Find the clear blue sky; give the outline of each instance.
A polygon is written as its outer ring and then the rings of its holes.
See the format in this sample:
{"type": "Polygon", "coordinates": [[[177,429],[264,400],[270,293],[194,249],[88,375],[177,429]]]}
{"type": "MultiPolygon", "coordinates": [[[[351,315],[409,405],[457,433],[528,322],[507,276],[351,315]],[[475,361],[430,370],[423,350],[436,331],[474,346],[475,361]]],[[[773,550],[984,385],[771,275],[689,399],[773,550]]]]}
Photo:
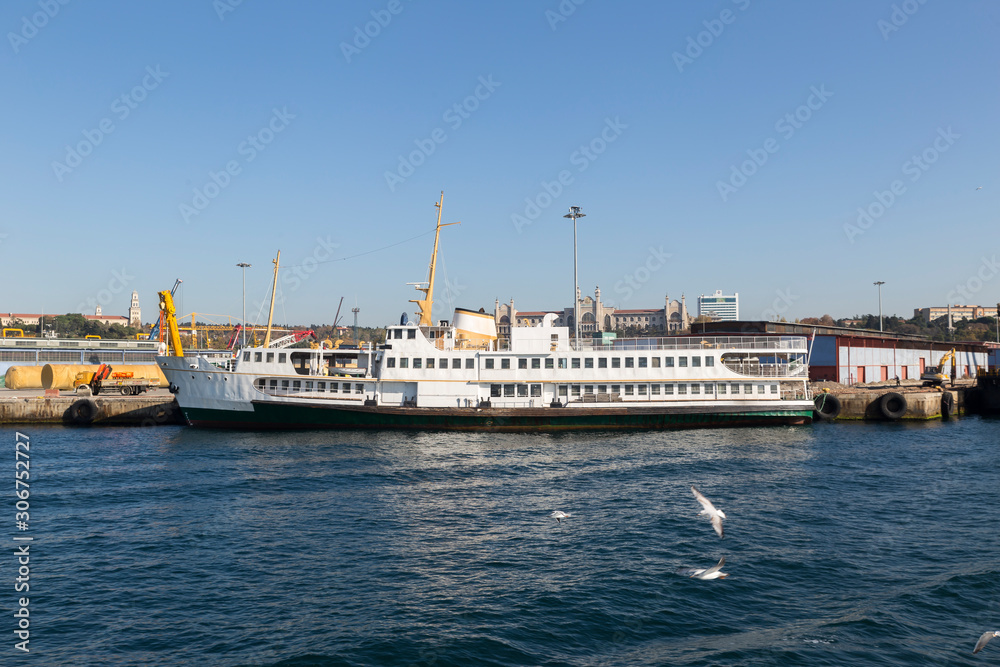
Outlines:
{"type": "Polygon", "coordinates": [[[272,256],[280,249],[284,273],[277,322],[330,323],[342,295],[346,312],[357,303],[362,326],[395,322],[417,294],[405,283],[425,280],[432,241],[435,217],[434,203],[445,190],[444,222],[463,221],[442,233],[435,318],[448,318],[451,305],[491,311],[496,297],[525,311],[569,307],[572,296],[572,224],[561,216],[575,203],[588,215],[578,222],[581,289],[621,308],[662,307],[663,299],[703,294],[739,292],[743,319],[877,312],[876,280],[883,280],[883,311],[908,316],[920,306],[1000,301],[1000,269],[982,261],[999,255],[1000,5],[990,0],[787,2],[725,0],[697,3],[514,0],[501,3],[381,1],[362,3],[185,0],[180,2],[9,0],[0,9],[0,64],[3,74],[0,251],[5,268],[0,311],[64,313],[101,303],[105,313],[126,314],[131,290],[139,291],[145,321],[155,317],[155,293],[183,278],[178,310],[241,317],[241,261],[253,263],[246,276],[248,320],[268,294],[272,256]],[[876,214],[858,226],[859,206],[876,214]]]}

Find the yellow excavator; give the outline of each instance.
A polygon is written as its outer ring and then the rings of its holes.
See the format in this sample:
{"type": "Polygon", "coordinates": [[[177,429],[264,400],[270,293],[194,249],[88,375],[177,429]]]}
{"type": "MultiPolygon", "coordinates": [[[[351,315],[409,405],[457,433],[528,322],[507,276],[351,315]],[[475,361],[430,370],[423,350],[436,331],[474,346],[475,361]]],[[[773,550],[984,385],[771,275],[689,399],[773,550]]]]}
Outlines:
{"type": "Polygon", "coordinates": [[[942,356],[938,366],[930,366],[926,367],[920,377],[923,386],[928,387],[932,386],[937,387],[942,387],[949,381],[953,383],[953,379],[944,373],[946,363],[950,362],[953,374],[955,370],[955,358],[956,350],[953,348],[942,356]]]}

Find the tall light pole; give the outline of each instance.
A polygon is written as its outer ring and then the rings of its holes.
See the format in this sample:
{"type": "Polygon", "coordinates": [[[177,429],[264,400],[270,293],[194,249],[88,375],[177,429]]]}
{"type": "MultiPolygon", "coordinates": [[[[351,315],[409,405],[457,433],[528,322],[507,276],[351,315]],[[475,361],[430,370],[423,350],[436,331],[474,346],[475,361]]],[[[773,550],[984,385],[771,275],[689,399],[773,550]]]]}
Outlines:
{"type": "Polygon", "coordinates": [[[578,293],[579,293],[578,282],[577,251],[577,218],[586,217],[586,214],[581,212],[581,207],[577,206],[570,206],[568,214],[564,215],[565,218],[569,218],[573,220],[574,244],[574,315],[575,341],[575,349],[579,349],[579,319],[578,308],[579,304],[578,293]]]}
{"type": "Polygon", "coordinates": [[[235,265],[243,269],[243,313],[241,329],[242,342],[241,347],[245,347],[246,322],[245,301],[245,270],[253,265],[243,262],[242,262],[235,265]]]}
{"type": "Polygon", "coordinates": [[[872,283],[878,287],[879,313],[880,332],[883,332],[882,313],[881,288],[885,281],[877,281],[872,283]]]}

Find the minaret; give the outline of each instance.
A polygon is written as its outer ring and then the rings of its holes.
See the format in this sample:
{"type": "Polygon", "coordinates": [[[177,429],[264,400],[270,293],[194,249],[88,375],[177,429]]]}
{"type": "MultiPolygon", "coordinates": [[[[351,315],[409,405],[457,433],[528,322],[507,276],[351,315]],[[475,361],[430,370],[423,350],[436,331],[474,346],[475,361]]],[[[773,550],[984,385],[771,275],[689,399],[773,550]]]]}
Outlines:
{"type": "Polygon", "coordinates": [[[139,304],[138,291],[132,291],[131,304],[129,310],[129,326],[138,328],[141,327],[141,312],[139,304]]]}

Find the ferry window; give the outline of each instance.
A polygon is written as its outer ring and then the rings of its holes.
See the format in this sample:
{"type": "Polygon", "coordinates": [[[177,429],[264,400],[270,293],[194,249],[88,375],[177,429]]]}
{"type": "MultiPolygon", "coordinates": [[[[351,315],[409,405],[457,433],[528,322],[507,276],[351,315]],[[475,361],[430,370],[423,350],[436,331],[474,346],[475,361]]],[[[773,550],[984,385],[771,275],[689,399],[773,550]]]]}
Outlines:
{"type": "Polygon", "coordinates": [[[589,357],[584,360],[585,364],[585,368],[591,369],[594,368],[594,362],[593,358],[589,357]]]}
{"type": "Polygon", "coordinates": [[[727,385],[721,383],[717,385],[717,393],[720,394],[726,394],[727,392],[727,385]]]}
{"type": "Polygon", "coordinates": [[[558,388],[558,395],[561,397],[567,397],[568,395],[568,387],[565,385],[560,385],[558,388]]]}
{"type": "Polygon", "coordinates": [[[534,369],[540,369],[541,365],[541,359],[539,358],[532,358],[531,363],[531,368],[534,369]]]}
{"type": "Polygon", "coordinates": [[[503,392],[505,397],[512,397],[515,395],[514,384],[504,384],[503,387],[503,392]]]}
{"type": "Polygon", "coordinates": [[[491,397],[501,397],[501,384],[491,384],[491,397]]]}
{"type": "Polygon", "coordinates": [[[301,382],[299,381],[293,381],[292,385],[292,389],[296,391],[300,390],[301,388],[301,382]]]}
{"type": "Polygon", "coordinates": [[[625,395],[628,396],[632,396],[634,393],[634,386],[630,384],[626,384],[628,385],[625,385],[625,395]]]}
{"type": "Polygon", "coordinates": [[[270,363],[274,361],[274,354],[273,352],[269,352],[267,353],[266,354],[266,360],[269,364],[270,363]]]}
{"type": "Polygon", "coordinates": [[[541,397],[542,394],[541,389],[541,384],[530,384],[530,393],[531,397],[541,397]]]}
{"type": "Polygon", "coordinates": [[[765,392],[765,385],[761,384],[760,384],[758,385],[757,386],[757,394],[764,394],[765,392]]]}
{"type": "Polygon", "coordinates": [[[679,395],[683,395],[687,393],[687,386],[688,385],[681,383],[677,385],[677,392],[679,395]]]}
{"type": "Polygon", "coordinates": [[[508,358],[502,358],[501,361],[501,369],[510,369],[510,359],[508,358]]]}
{"type": "Polygon", "coordinates": [[[691,359],[691,363],[692,367],[701,367],[701,357],[699,356],[693,356],[691,359]]]}
{"type": "Polygon", "coordinates": [[[731,393],[737,396],[740,392],[740,385],[735,383],[734,382],[731,386],[731,393]]]}
{"type": "Polygon", "coordinates": [[[525,358],[519,358],[518,361],[518,368],[521,369],[527,369],[527,363],[529,361],[525,358]]]}
{"type": "Polygon", "coordinates": [[[659,368],[660,366],[660,357],[652,357],[651,360],[651,366],[654,368],[659,368]]]}
{"type": "Polygon", "coordinates": [[[256,352],[255,355],[255,362],[261,362],[262,360],[262,353],[260,352],[256,352]]]}
{"type": "Polygon", "coordinates": [[[584,394],[594,394],[594,389],[593,385],[585,385],[583,391],[584,394]]]}
{"type": "Polygon", "coordinates": [[[408,334],[407,338],[410,339],[415,339],[416,337],[416,329],[408,329],[408,334]]]}
{"type": "Polygon", "coordinates": [[[607,358],[603,357],[602,357],[598,359],[598,368],[607,368],[608,366],[608,362],[607,358]]]}
{"type": "MultiPolygon", "coordinates": [[[[458,358],[453,358],[452,361],[452,369],[461,369],[461,362],[462,360],[458,358]]],[[[442,367],[446,367],[446,364],[442,363],[442,367]]],[[[446,360],[442,360],[443,363],[446,360]]]]}
{"type": "Polygon", "coordinates": [[[628,368],[633,368],[634,366],[634,358],[630,357],[626,357],[625,360],[625,367],[628,368]]]}
{"type": "Polygon", "coordinates": [[[638,395],[643,396],[645,396],[647,392],[647,386],[645,385],[638,385],[638,395]]]}
{"type": "Polygon", "coordinates": [[[553,369],[554,367],[554,360],[551,358],[546,358],[545,361],[545,368],[548,369],[553,369]]]}
{"type": "Polygon", "coordinates": [[[475,360],[472,358],[467,358],[465,361],[465,368],[468,369],[474,369],[475,365],[475,360]]]}
{"type": "Polygon", "coordinates": [[[269,388],[273,390],[277,389],[277,380],[273,379],[272,379],[270,380],[269,381],[269,388]]]}
{"type": "Polygon", "coordinates": [[[580,358],[572,358],[571,367],[574,369],[579,369],[580,367],[580,358]]]}
{"type": "Polygon", "coordinates": [[[714,367],[714,357],[712,356],[706,356],[705,359],[705,366],[708,367],[714,367]]]}
{"type": "Polygon", "coordinates": [[[392,336],[396,339],[402,339],[402,329],[395,329],[394,332],[394,336],[392,336]]]}
{"type": "Polygon", "coordinates": [[[408,358],[401,358],[400,361],[400,368],[408,368],[408,364],[409,362],[408,358]]]}
{"type": "Polygon", "coordinates": [[[279,353],[278,358],[279,363],[286,363],[287,359],[287,354],[285,353],[279,353]]]}
{"type": "Polygon", "coordinates": [[[681,367],[687,367],[688,365],[688,358],[684,356],[680,356],[682,357],[678,357],[678,366],[681,367]]]}
{"type": "Polygon", "coordinates": [[[559,358],[558,362],[558,368],[561,369],[567,369],[568,365],[568,360],[565,358],[559,358]]]}
{"type": "Polygon", "coordinates": [[[691,394],[699,394],[700,392],[700,385],[696,383],[695,383],[691,385],[691,394]]]}
{"type": "Polygon", "coordinates": [[[359,383],[355,385],[355,394],[362,394],[363,392],[363,385],[359,383]]]}
{"type": "Polygon", "coordinates": [[[652,395],[659,395],[660,393],[660,385],[658,384],[654,384],[650,386],[652,395]]]}
{"type": "Polygon", "coordinates": [[[245,352],[243,355],[243,361],[245,362],[249,362],[250,360],[250,356],[251,356],[250,352],[245,352]]]}
{"type": "Polygon", "coordinates": [[[621,392],[621,386],[619,385],[611,385],[611,392],[609,393],[616,394],[620,394],[621,392]]]}
{"type": "Polygon", "coordinates": [[[413,368],[416,369],[420,369],[422,366],[422,359],[420,358],[414,358],[413,363],[413,368]]]}
{"type": "Polygon", "coordinates": [[[337,393],[338,391],[338,383],[334,382],[331,382],[329,386],[329,391],[332,393],[337,393]]]}
{"type": "Polygon", "coordinates": [[[597,388],[597,393],[601,393],[602,394],[607,393],[607,385],[598,385],[597,388]]]}
{"type": "Polygon", "coordinates": [[[621,359],[616,357],[611,359],[611,367],[614,368],[620,368],[621,366],[621,359]]]}
{"type": "Polygon", "coordinates": [[[778,392],[778,385],[774,384],[770,385],[770,393],[773,394],[777,394],[778,392]]]}
{"type": "Polygon", "coordinates": [[[282,380],[281,383],[281,389],[287,391],[289,387],[289,381],[287,380],[282,380]]]}
{"type": "Polygon", "coordinates": [[[314,383],[311,381],[306,381],[304,387],[305,391],[312,391],[313,389],[314,383]]]}
{"type": "Polygon", "coordinates": [[[571,387],[571,391],[572,397],[577,398],[579,398],[581,394],[581,386],[579,385],[572,385],[571,387]]]}
{"type": "Polygon", "coordinates": [[[524,384],[518,384],[517,387],[517,397],[528,397],[528,386],[524,384]]]}
{"type": "Polygon", "coordinates": [[[673,395],[674,391],[674,386],[671,384],[668,384],[664,385],[664,394],[667,395],[673,395]]]}
{"type": "Polygon", "coordinates": [[[326,390],[326,383],[324,382],[318,382],[317,385],[317,391],[321,392],[325,392],[326,390]]]}
{"type": "Polygon", "coordinates": [[[258,379],[254,381],[254,387],[259,390],[263,389],[265,384],[265,380],[263,379],[258,379]]]}
{"type": "Polygon", "coordinates": [[[435,362],[434,358],[427,358],[426,361],[426,368],[431,369],[435,368],[435,362]]]}
{"type": "Polygon", "coordinates": [[[645,357],[639,357],[638,360],[638,367],[641,368],[646,368],[647,366],[647,358],[645,357]]]}
{"type": "Polygon", "coordinates": [[[494,369],[494,359],[492,358],[488,358],[486,359],[485,360],[485,368],[488,369],[494,369]]]}
{"type": "Polygon", "coordinates": [[[674,358],[672,357],[665,357],[664,360],[664,366],[670,368],[674,367],[674,358]]]}
{"type": "Polygon", "coordinates": [[[387,361],[387,367],[390,368],[395,368],[396,366],[396,359],[394,358],[388,358],[387,361]]]}

